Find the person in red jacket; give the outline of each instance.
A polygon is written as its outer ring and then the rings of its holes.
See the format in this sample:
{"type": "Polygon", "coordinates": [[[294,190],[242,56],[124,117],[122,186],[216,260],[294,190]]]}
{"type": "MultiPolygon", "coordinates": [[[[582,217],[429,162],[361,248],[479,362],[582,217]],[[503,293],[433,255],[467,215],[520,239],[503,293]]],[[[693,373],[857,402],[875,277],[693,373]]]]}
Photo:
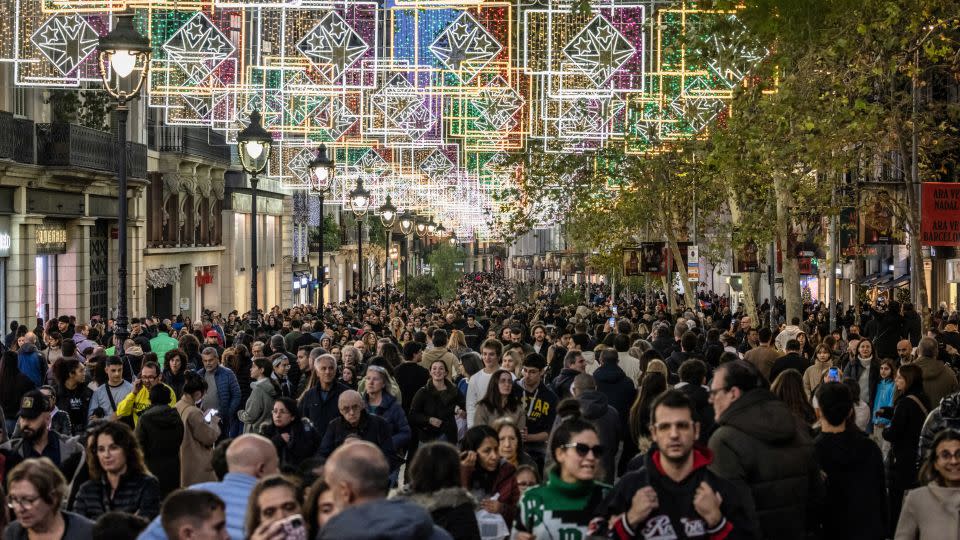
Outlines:
{"type": "Polygon", "coordinates": [[[752,539],[756,534],[733,485],[708,470],[714,454],[709,449],[696,443],[700,426],[694,419],[694,406],[689,397],[677,390],[670,390],[658,397],[652,405],[650,432],[656,445],[647,455],[643,467],[622,477],[598,509],[598,515],[608,517],[612,537],[620,540],[662,538],[716,540],[752,539]]]}

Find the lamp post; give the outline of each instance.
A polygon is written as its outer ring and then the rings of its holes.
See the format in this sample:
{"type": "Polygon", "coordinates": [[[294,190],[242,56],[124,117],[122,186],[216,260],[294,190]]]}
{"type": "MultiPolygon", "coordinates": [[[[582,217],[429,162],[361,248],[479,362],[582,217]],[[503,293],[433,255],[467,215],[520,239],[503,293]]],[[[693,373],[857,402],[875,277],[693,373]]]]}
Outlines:
{"type": "Polygon", "coordinates": [[[138,96],[147,77],[152,49],[148,39],[137,32],[133,25],[133,13],[118,14],[116,26],[105,36],[98,40],[98,68],[106,91],[117,101],[118,133],[117,138],[118,148],[118,218],[119,222],[118,241],[118,291],[115,335],[117,339],[115,350],[120,357],[124,354],[124,342],[129,335],[127,304],[127,226],[128,214],[126,150],[127,142],[127,121],[129,113],[128,103],[138,96]],[[130,75],[139,67],[140,71],[139,77],[130,75]]]}
{"type": "Polygon", "coordinates": [[[399,218],[400,231],[404,238],[403,250],[401,252],[401,278],[404,284],[404,304],[407,300],[408,275],[409,271],[408,265],[409,251],[409,238],[414,229],[415,223],[415,217],[410,211],[404,211],[399,218]]]}
{"type": "Polygon", "coordinates": [[[311,186],[312,191],[317,194],[319,205],[319,257],[318,261],[319,267],[316,273],[318,277],[317,300],[317,309],[321,316],[324,304],[324,288],[326,281],[326,268],[324,262],[324,234],[325,230],[324,215],[324,197],[329,190],[335,173],[335,162],[327,156],[326,145],[322,144],[318,148],[315,158],[309,163],[309,167],[312,179],[311,186]]]}
{"type": "Polygon", "coordinates": [[[237,141],[241,163],[244,171],[250,175],[251,183],[251,304],[249,319],[249,326],[253,332],[259,325],[257,283],[258,279],[257,248],[257,199],[258,175],[265,170],[268,163],[273,141],[271,134],[263,128],[261,113],[255,109],[250,116],[250,124],[238,134],[237,141]]]}
{"type": "Polygon", "coordinates": [[[385,251],[384,274],[384,284],[385,294],[389,295],[389,283],[390,261],[389,252],[392,239],[392,229],[397,219],[397,209],[392,203],[390,195],[388,193],[384,204],[380,206],[379,210],[381,222],[384,228],[385,236],[385,251]]]}
{"type": "Polygon", "coordinates": [[[458,239],[455,231],[453,231],[449,239],[449,242],[451,246],[456,247],[458,243],[458,239]]]}
{"type": "Polygon", "coordinates": [[[358,178],[357,187],[349,193],[349,203],[357,221],[358,268],[357,293],[357,305],[358,325],[362,320],[363,263],[362,254],[362,221],[369,207],[370,201],[370,192],[363,187],[362,178],[358,178]]]}
{"type": "Polygon", "coordinates": [[[417,216],[415,223],[416,236],[415,245],[417,245],[416,240],[419,240],[418,258],[415,265],[415,271],[418,276],[421,269],[423,250],[423,242],[425,237],[428,233],[426,217],[417,216]]]}

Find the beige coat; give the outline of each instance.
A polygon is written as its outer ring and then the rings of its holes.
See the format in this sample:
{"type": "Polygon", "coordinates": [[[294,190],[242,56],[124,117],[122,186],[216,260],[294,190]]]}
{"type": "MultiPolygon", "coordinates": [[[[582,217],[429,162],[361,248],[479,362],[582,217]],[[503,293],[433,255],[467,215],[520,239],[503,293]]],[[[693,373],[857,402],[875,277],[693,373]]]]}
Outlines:
{"type": "Polygon", "coordinates": [[[185,488],[194,484],[210,481],[218,481],[211,463],[212,449],[220,434],[220,429],[218,425],[207,424],[204,420],[203,413],[195,404],[194,400],[189,395],[184,394],[175,406],[184,424],[184,437],[180,448],[181,470],[181,487],[185,488]]]}
{"type": "Polygon", "coordinates": [[[511,414],[502,415],[497,413],[487,406],[482,401],[477,404],[473,426],[482,425],[488,425],[492,427],[495,421],[503,417],[507,417],[511,419],[521,432],[525,429],[526,417],[526,412],[522,406],[518,406],[517,410],[511,414]]]}
{"type": "Polygon", "coordinates": [[[958,540],[960,528],[960,488],[942,487],[933,483],[907,492],[894,536],[894,540],[958,540]]]}
{"type": "Polygon", "coordinates": [[[824,375],[831,367],[833,367],[832,363],[822,364],[817,362],[807,368],[803,374],[803,385],[808,399],[813,396],[813,391],[822,383],[824,375]]]}

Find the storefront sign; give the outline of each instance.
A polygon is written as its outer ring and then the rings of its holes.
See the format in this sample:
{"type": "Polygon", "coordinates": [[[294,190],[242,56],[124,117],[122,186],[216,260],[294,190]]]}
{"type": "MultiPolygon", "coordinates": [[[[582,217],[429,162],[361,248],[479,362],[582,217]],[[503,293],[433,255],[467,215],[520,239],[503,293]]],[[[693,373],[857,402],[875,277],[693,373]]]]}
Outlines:
{"type": "Polygon", "coordinates": [[[640,276],[640,259],[637,248],[623,248],[623,276],[640,276]]]}
{"type": "Polygon", "coordinates": [[[688,280],[691,282],[699,282],[700,277],[699,260],[699,248],[695,245],[691,245],[687,247],[687,258],[688,280]]]}
{"type": "Polygon", "coordinates": [[[0,217],[0,258],[5,258],[10,256],[10,251],[12,242],[10,234],[10,225],[9,218],[4,216],[5,217],[0,217]]]}
{"type": "Polygon", "coordinates": [[[66,253],[67,233],[65,226],[59,223],[54,223],[46,222],[36,228],[36,250],[38,254],[62,254],[66,253]]]}
{"type": "Polygon", "coordinates": [[[640,249],[640,264],[641,272],[650,273],[664,273],[666,270],[665,257],[664,251],[665,247],[665,242],[650,242],[641,244],[640,249]]]}
{"type": "Polygon", "coordinates": [[[960,246],[960,183],[941,183],[928,182],[922,184],[921,244],[931,246],[960,246]]]}

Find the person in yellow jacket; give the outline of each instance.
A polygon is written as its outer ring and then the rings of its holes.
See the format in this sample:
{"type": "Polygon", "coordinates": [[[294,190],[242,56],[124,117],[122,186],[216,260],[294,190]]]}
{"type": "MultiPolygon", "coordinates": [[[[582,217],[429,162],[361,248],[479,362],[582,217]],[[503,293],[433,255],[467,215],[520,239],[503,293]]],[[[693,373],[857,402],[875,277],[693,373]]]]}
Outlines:
{"type": "MultiPolygon", "coordinates": [[[[140,415],[152,405],[149,397],[150,389],[157,384],[162,384],[160,377],[160,367],[156,362],[148,361],[142,366],[140,377],[134,381],[134,388],[126,397],[117,404],[116,417],[133,416],[134,427],[139,421],[140,415]]],[[[170,406],[175,407],[177,399],[174,390],[164,384],[168,388],[170,396],[170,406]]]]}

